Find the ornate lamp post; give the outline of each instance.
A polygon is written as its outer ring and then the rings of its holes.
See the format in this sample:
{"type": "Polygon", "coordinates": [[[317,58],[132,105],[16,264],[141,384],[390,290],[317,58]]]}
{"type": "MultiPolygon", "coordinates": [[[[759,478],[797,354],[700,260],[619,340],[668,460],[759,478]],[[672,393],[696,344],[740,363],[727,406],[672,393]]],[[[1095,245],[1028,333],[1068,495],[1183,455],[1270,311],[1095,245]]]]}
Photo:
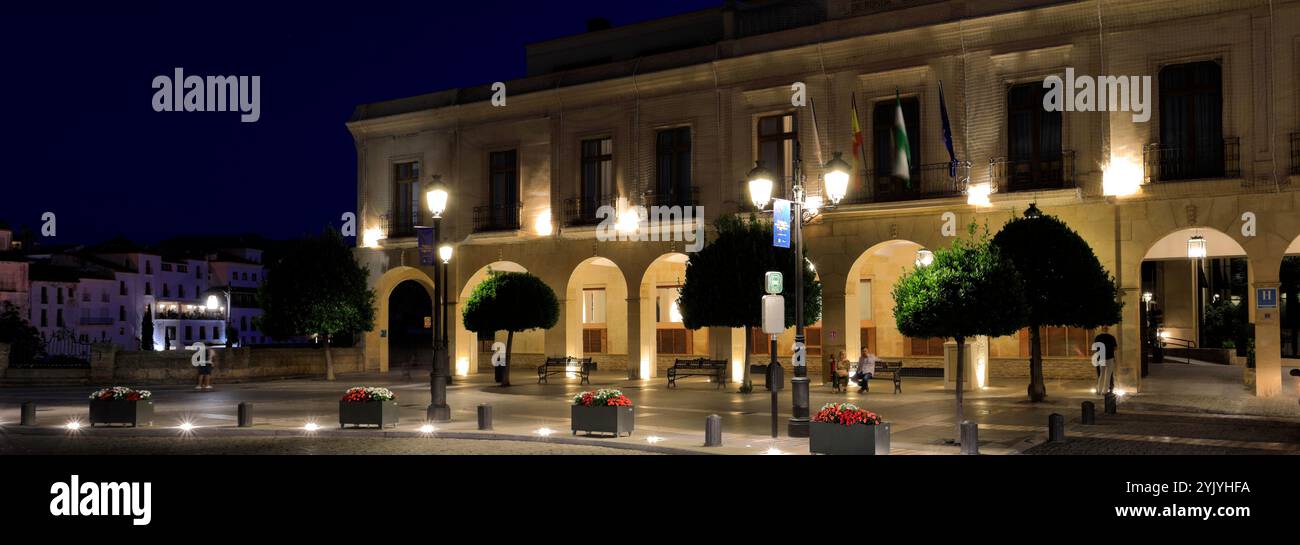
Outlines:
{"type": "MultiPolygon", "coordinates": [[[[805,344],[805,327],[803,323],[803,245],[802,224],[813,219],[822,211],[834,208],[846,195],[852,168],[837,151],[824,167],[825,173],[823,177],[826,202],[818,196],[807,197],[804,190],[805,176],[800,158],[799,147],[796,142],[794,157],[794,184],[792,188],[792,238],[794,242],[795,266],[795,282],[794,303],[796,331],[795,342],[800,352],[805,344]]],[[[809,381],[806,364],[800,354],[796,354],[798,364],[794,366],[794,376],[791,381],[793,404],[792,415],[788,423],[787,432],[790,437],[807,437],[809,433],[809,381]]],[[[759,161],[747,177],[751,200],[758,209],[763,210],[772,198],[774,175],[759,161]]]]}
{"type": "MultiPolygon", "coordinates": [[[[431,402],[426,411],[427,420],[434,422],[445,422],[451,420],[451,410],[447,403],[447,395],[446,388],[449,375],[447,361],[447,344],[445,336],[445,287],[446,265],[450,258],[450,246],[442,266],[435,269],[434,318],[433,328],[434,338],[433,342],[434,356],[430,380],[431,394],[431,402]]],[[[442,182],[440,176],[435,175],[426,196],[426,201],[433,218],[433,243],[437,246],[441,241],[441,228],[442,216],[446,209],[449,195],[446,187],[442,182]]]]}

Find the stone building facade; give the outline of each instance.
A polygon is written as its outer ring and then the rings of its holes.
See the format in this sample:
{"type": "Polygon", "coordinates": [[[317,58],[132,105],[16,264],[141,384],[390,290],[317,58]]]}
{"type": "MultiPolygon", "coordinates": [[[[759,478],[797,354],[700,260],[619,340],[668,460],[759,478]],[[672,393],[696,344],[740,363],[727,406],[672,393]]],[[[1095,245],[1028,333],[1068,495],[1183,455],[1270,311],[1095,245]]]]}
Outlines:
{"type": "MultiPolygon", "coordinates": [[[[1117,383],[1129,391],[1141,390],[1142,262],[1180,259],[1191,235],[1209,238],[1209,255],[1247,259],[1250,289],[1277,287],[1282,258],[1300,252],[1295,177],[1300,174],[1296,80],[1300,72],[1300,2],[1174,0],[973,2],[956,0],[869,2],[830,0],[725,7],[529,45],[528,77],[359,106],[348,126],[356,141],[360,249],[378,294],[377,326],[364,339],[366,368],[388,370],[390,294],[404,281],[416,282],[432,293],[432,268],[421,266],[411,226],[429,224],[422,194],[435,173],[451,187],[443,238],[455,243],[450,300],[461,302],[489,270],[527,270],[549,283],[561,297],[563,317],[555,328],[516,336],[517,365],[533,364],[546,355],[594,355],[606,369],[627,369],[630,377],[653,378],[680,353],[729,359],[738,378],[746,349],[742,330],[675,331],[671,294],[689,258],[685,241],[600,241],[591,215],[594,205],[701,205],[706,220],[750,210],[744,180],[757,158],[775,158],[786,176],[793,154],[802,159],[810,192],[820,193],[822,166],[836,150],[849,157],[854,147],[851,121],[855,104],[864,139],[862,164],[845,200],[805,228],[807,249],[823,287],[824,312],[809,338],[813,375],[826,355],[868,344],[881,356],[922,368],[942,368],[942,342],[902,338],[892,324],[888,287],[919,249],[946,247],[972,221],[995,229],[1033,204],[1065,221],[1085,238],[1122,289],[1124,320],[1113,330],[1121,343],[1117,383]],[[1126,111],[1066,111],[1053,115],[1040,106],[1045,78],[1133,76],[1134,86],[1151,85],[1147,121],[1126,111]],[[884,123],[902,105],[915,154],[914,183],[902,186],[883,171],[884,123]],[[950,178],[940,122],[940,81],[959,160],[967,165],[950,178]],[[809,100],[797,106],[791,99],[802,89],[809,100]],[[986,203],[979,201],[980,188],[993,190],[986,203]],[[637,48],[654,35],[651,51],[637,48]]],[[[1257,395],[1276,395],[1283,380],[1278,312],[1248,298],[1255,328],[1257,395]]],[[[1025,340],[1019,336],[979,340],[976,381],[1020,381],[1027,376],[1025,340]]],[[[1062,330],[1049,333],[1048,379],[1090,378],[1086,353],[1092,332],[1062,330]]],[[[452,358],[458,375],[485,370],[480,343],[456,321],[452,358]]]]}

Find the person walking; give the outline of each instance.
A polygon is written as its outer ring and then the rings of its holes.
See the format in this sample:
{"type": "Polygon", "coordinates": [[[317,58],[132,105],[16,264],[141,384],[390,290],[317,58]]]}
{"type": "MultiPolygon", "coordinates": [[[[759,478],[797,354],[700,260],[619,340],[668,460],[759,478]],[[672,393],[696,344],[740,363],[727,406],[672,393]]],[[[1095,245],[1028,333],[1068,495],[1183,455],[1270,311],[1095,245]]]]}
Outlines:
{"type": "Polygon", "coordinates": [[[1103,395],[1112,391],[1114,387],[1114,371],[1117,346],[1117,339],[1109,333],[1109,326],[1103,326],[1100,333],[1094,337],[1094,344],[1100,344],[1102,353],[1102,364],[1095,367],[1097,375],[1097,382],[1094,390],[1096,394],[1103,395]]]}

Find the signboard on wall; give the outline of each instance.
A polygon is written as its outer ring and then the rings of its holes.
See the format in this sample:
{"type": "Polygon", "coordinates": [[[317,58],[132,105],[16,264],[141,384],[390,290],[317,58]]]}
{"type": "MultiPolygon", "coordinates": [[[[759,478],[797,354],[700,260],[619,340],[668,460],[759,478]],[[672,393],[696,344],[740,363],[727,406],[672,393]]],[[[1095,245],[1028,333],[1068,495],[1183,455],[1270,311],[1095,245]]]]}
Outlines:
{"type": "Polygon", "coordinates": [[[1256,307],[1259,309],[1274,309],[1278,308],[1278,288],[1256,288],[1256,307]]]}

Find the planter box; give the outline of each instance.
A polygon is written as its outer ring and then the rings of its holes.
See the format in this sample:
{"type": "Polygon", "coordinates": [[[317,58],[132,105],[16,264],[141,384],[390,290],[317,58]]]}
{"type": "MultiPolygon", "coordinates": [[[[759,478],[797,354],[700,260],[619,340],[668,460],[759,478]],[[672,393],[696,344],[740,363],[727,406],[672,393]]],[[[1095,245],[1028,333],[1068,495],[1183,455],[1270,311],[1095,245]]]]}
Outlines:
{"type": "Polygon", "coordinates": [[[154,413],[152,400],[105,400],[95,399],[89,401],[89,421],[91,426],[98,424],[129,424],[134,427],[141,425],[152,425],[154,413]]]}
{"type": "Polygon", "coordinates": [[[814,454],[849,455],[865,455],[888,454],[889,442],[889,427],[887,423],[880,425],[860,425],[846,426],[838,424],[812,421],[810,431],[810,452],[814,454]]]}
{"type": "Polygon", "coordinates": [[[588,433],[602,433],[620,436],[625,433],[631,435],[634,428],[634,407],[626,406],[593,406],[571,405],[571,428],[575,436],[580,431],[588,433]]]}
{"type": "Polygon", "coordinates": [[[381,428],[391,425],[395,427],[398,423],[399,408],[395,399],[388,401],[350,402],[339,401],[339,420],[341,428],[348,425],[361,426],[375,426],[381,428]]]}

